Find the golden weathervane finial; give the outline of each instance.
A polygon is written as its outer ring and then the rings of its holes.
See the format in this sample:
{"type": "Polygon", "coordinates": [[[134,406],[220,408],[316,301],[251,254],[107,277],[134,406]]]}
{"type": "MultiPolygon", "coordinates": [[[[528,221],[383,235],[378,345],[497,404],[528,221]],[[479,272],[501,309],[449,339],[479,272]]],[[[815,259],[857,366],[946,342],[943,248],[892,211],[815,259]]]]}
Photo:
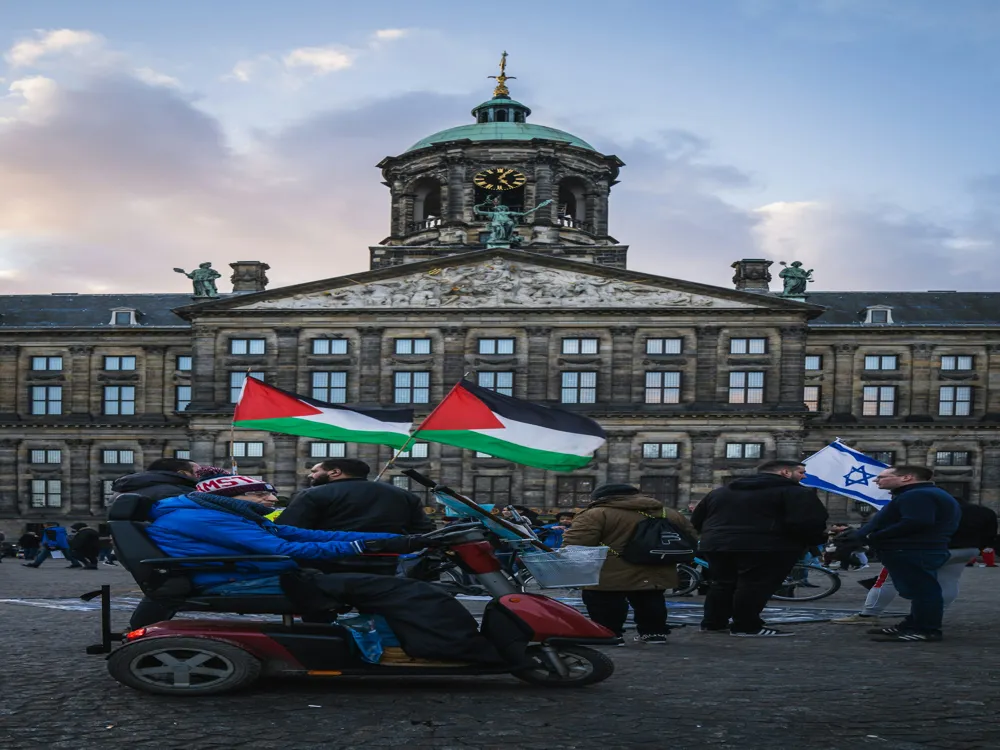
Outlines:
{"type": "Polygon", "coordinates": [[[516,77],[506,75],[506,64],[508,53],[504,51],[501,58],[500,65],[500,74],[497,76],[489,76],[487,77],[498,81],[493,93],[493,98],[509,98],[510,94],[506,84],[506,80],[516,80],[516,77]]]}

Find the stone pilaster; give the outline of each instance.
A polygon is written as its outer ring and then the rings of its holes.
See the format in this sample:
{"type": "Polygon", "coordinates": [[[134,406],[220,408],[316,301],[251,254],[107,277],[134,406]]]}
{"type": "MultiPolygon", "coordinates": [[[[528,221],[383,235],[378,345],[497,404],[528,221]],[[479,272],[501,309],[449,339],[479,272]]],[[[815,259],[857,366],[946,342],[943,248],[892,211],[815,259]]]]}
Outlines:
{"type": "Polygon", "coordinates": [[[546,200],[553,200],[552,204],[536,213],[531,222],[536,225],[550,225],[554,222],[558,210],[557,197],[553,184],[553,156],[549,154],[539,154],[533,161],[534,169],[535,205],[546,200]]]}
{"type": "Polygon", "coordinates": [[[711,408],[717,405],[717,397],[719,382],[718,351],[721,326],[700,326],[697,330],[696,352],[697,352],[695,397],[696,405],[701,408],[711,408]]]}
{"type": "Polygon", "coordinates": [[[1000,440],[992,440],[982,443],[982,476],[980,496],[980,503],[1000,511],[1000,440]]]}
{"type": "MultiPolygon", "coordinates": [[[[444,352],[442,362],[442,374],[444,391],[441,397],[456,383],[462,378],[465,368],[465,346],[466,338],[469,328],[457,326],[455,327],[444,327],[440,329],[442,335],[444,352]]],[[[432,382],[432,402],[437,400],[433,397],[434,385],[432,382]]]]}
{"type": "Polygon", "coordinates": [[[448,154],[446,158],[447,168],[447,183],[445,187],[445,194],[442,207],[445,218],[449,221],[459,222],[466,221],[464,199],[464,191],[467,183],[466,170],[467,160],[459,149],[448,154]]]}
{"type": "Polygon", "coordinates": [[[781,339],[779,371],[779,408],[790,410],[804,410],[803,393],[805,370],[805,349],[807,332],[804,327],[781,327],[781,339]]]}
{"type": "Polygon", "coordinates": [[[1000,421],[1000,345],[995,344],[987,347],[986,395],[986,414],[993,419],[1000,421]]]}
{"type": "Polygon", "coordinates": [[[803,438],[802,433],[793,431],[783,431],[774,434],[776,449],[776,458],[794,460],[801,460],[802,456],[802,452],[803,438]]]}
{"type": "Polygon", "coordinates": [[[378,403],[381,399],[380,389],[382,362],[382,336],[385,328],[367,326],[359,329],[360,337],[358,370],[360,379],[360,402],[365,403],[378,403]]]}
{"type": "MultiPolygon", "coordinates": [[[[630,474],[632,459],[631,451],[632,441],[630,435],[609,435],[606,446],[607,456],[607,483],[633,483],[630,474]]],[[[634,483],[638,484],[637,478],[634,483]]]]}
{"type": "Polygon", "coordinates": [[[299,354],[299,335],[302,328],[294,327],[284,327],[276,329],[277,339],[277,368],[275,384],[277,387],[288,391],[295,392],[297,382],[299,354]]]}
{"type": "Polygon", "coordinates": [[[937,400],[932,393],[933,361],[932,355],[933,347],[927,344],[916,344],[911,347],[911,371],[910,386],[911,394],[908,418],[911,421],[929,421],[936,412],[937,400]]]}
{"type": "Polygon", "coordinates": [[[549,361],[549,354],[551,327],[535,327],[525,328],[528,340],[527,366],[526,370],[528,377],[527,400],[536,402],[548,400],[548,387],[551,367],[549,361]]]}
{"type": "Polygon", "coordinates": [[[0,518],[7,517],[14,517],[27,512],[30,507],[30,495],[26,497],[19,497],[17,485],[17,454],[20,440],[4,439],[0,441],[0,518]]]}
{"type": "MultiPolygon", "coordinates": [[[[18,360],[19,346],[0,346],[0,416],[13,417],[18,411],[17,398],[25,389],[20,381],[18,369],[18,360]]],[[[21,398],[28,398],[26,394],[21,398]]]]}
{"type": "Polygon", "coordinates": [[[300,471],[297,462],[297,451],[299,439],[297,436],[278,434],[273,434],[274,453],[273,472],[270,477],[266,477],[277,489],[280,494],[290,496],[298,489],[298,479],[297,475],[300,471]]]}
{"type": "Polygon", "coordinates": [[[835,417],[848,418],[853,419],[854,401],[854,379],[855,353],[858,347],[856,344],[838,344],[835,349],[833,385],[834,389],[833,413],[835,417]]]}
{"type": "Polygon", "coordinates": [[[587,223],[591,225],[595,234],[599,236],[604,236],[608,235],[609,224],[608,219],[608,205],[610,189],[607,180],[603,179],[596,182],[588,202],[588,212],[587,223]]]}
{"type": "Polygon", "coordinates": [[[714,487],[715,449],[717,441],[722,432],[718,431],[702,431],[691,434],[691,494],[692,500],[698,499],[714,487]]]}
{"type": "Polygon", "coordinates": [[[143,413],[149,415],[169,414],[173,412],[174,406],[174,399],[173,388],[166,379],[166,367],[165,358],[166,346],[148,346],[144,348],[145,360],[145,376],[143,386],[141,391],[144,403],[141,407],[143,413]]]}
{"type": "MultiPolygon", "coordinates": [[[[633,391],[637,386],[641,395],[643,386],[640,381],[637,385],[636,379],[645,377],[642,372],[635,373],[634,348],[636,326],[620,326],[609,329],[612,335],[612,352],[610,394],[610,402],[623,404],[633,402],[633,391]]],[[[644,399],[640,394],[637,403],[642,403],[644,399]]]]}
{"type": "Polygon", "coordinates": [[[215,452],[217,437],[217,433],[213,431],[203,430],[190,431],[188,435],[191,453],[191,459],[197,463],[208,466],[217,465],[215,452]]]}
{"type": "Polygon", "coordinates": [[[191,380],[192,392],[192,401],[187,410],[189,412],[212,412],[219,409],[224,400],[224,394],[229,385],[226,373],[217,371],[216,358],[216,334],[214,330],[199,328],[194,328],[192,339],[193,367],[191,380]]]}
{"type": "Polygon", "coordinates": [[[94,347],[90,346],[74,346],[69,348],[70,356],[69,368],[65,368],[70,373],[70,382],[63,384],[64,389],[63,398],[63,412],[78,415],[90,415],[100,413],[101,408],[102,392],[94,389],[91,376],[92,370],[92,359],[94,347]]]}
{"type": "Polygon", "coordinates": [[[98,476],[97,468],[91,460],[91,441],[82,439],[72,439],[66,441],[70,452],[69,481],[63,480],[64,484],[63,488],[64,508],[67,507],[66,498],[68,494],[68,507],[70,515],[91,515],[92,509],[92,493],[99,490],[92,486],[92,477],[98,476]]]}
{"type": "Polygon", "coordinates": [[[169,441],[163,438],[142,438],[138,440],[140,448],[140,454],[136,456],[136,469],[145,467],[152,462],[158,459],[172,457],[167,455],[166,451],[166,447],[169,441]]]}

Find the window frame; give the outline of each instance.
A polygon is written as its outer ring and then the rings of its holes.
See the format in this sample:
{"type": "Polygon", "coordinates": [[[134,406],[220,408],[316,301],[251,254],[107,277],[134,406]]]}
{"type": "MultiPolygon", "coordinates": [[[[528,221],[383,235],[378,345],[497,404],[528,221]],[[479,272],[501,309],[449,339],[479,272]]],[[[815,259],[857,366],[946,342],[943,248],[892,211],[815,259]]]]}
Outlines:
{"type": "Polygon", "coordinates": [[[45,448],[37,449],[33,448],[28,450],[28,464],[37,466],[48,465],[61,465],[62,461],[62,449],[51,449],[45,448]],[[39,457],[43,460],[36,460],[37,454],[43,454],[39,457]],[[54,454],[55,460],[51,460],[54,454]]]}
{"type": "Polygon", "coordinates": [[[341,338],[315,338],[311,340],[310,353],[314,356],[343,356],[349,354],[349,343],[347,339],[341,338]],[[317,351],[318,346],[325,343],[328,351],[317,351]],[[343,351],[333,351],[335,344],[342,344],[343,351]]]}
{"type": "Polygon", "coordinates": [[[396,460],[424,460],[429,458],[429,443],[425,442],[413,442],[405,452],[397,449],[393,449],[393,455],[396,460]]]}
{"type": "Polygon", "coordinates": [[[678,460],[681,458],[680,443],[674,442],[659,442],[645,441],[641,443],[641,454],[642,460],[678,460]],[[664,455],[666,446],[672,446],[672,449],[665,452],[674,454],[672,455],[664,455]],[[654,446],[656,455],[649,455],[652,451],[648,450],[654,446]]]}
{"type": "Polygon", "coordinates": [[[264,459],[266,448],[264,441],[231,441],[229,445],[230,456],[237,458],[242,458],[247,460],[264,459]],[[259,449],[255,447],[251,449],[251,446],[260,446],[259,449]],[[259,453],[251,453],[251,451],[256,451],[259,450],[259,453]],[[237,446],[243,446],[238,449],[237,446]]]}
{"type": "Polygon", "coordinates": [[[310,394],[313,399],[333,404],[346,404],[348,400],[349,372],[345,370],[315,370],[310,372],[310,394]],[[317,385],[317,377],[326,376],[326,385],[317,385]],[[342,385],[334,385],[334,376],[341,376],[342,385]]]}
{"type": "Polygon", "coordinates": [[[477,353],[482,356],[512,356],[516,354],[516,338],[512,337],[486,337],[477,339],[477,353]],[[500,351],[502,342],[506,345],[508,341],[510,351],[500,351]],[[493,351],[484,351],[484,345],[492,343],[493,351]]]}
{"type": "Polygon", "coordinates": [[[174,391],[174,412],[185,412],[190,405],[193,395],[192,386],[188,384],[175,384],[174,391]],[[186,399],[182,395],[182,391],[186,391],[186,399]]]}
{"type": "Polygon", "coordinates": [[[644,374],[644,403],[656,405],[673,405],[681,403],[683,380],[683,372],[679,370],[647,370],[644,374]],[[667,385],[668,376],[674,376],[677,385],[667,385]],[[651,376],[654,381],[658,375],[659,385],[651,385],[651,376]],[[651,400],[651,396],[658,393],[658,399],[651,400]]]}
{"type": "Polygon", "coordinates": [[[760,442],[725,442],[725,456],[726,460],[763,460],[765,449],[764,443],[760,442]],[[739,456],[731,455],[733,447],[739,447],[739,456]],[[754,452],[758,455],[746,455],[754,452]],[[756,451],[750,450],[755,448],[756,451]]]}
{"type": "Polygon", "coordinates": [[[106,372],[133,372],[137,370],[137,357],[134,355],[103,355],[103,370],[106,372]],[[130,363],[131,367],[124,366],[130,363]]]}
{"type": "Polygon", "coordinates": [[[430,402],[431,370],[395,370],[393,374],[393,404],[426,404],[430,402]],[[417,376],[423,376],[426,381],[426,385],[416,385],[417,376]],[[408,384],[400,385],[401,377],[408,378],[408,384]],[[400,395],[405,392],[410,400],[400,400],[400,395]],[[416,400],[417,391],[420,391],[421,400],[416,400]]]}
{"type": "Polygon", "coordinates": [[[193,371],[193,355],[188,354],[186,355],[176,355],[175,362],[175,370],[179,372],[189,372],[193,371]],[[187,360],[187,367],[182,367],[182,360],[187,360]]]}
{"type": "Polygon", "coordinates": [[[473,476],[473,490],[472,497],[477,503],[498,506],[510,504],[512,496],[512,483],[510,474],[500,475],[478,474],[473,476]],[[488,479],[489,489],[484,493],[480,488],[480,482],[486,483],[488,479]],[[497,484],[502,485],[506,482],[506,489],[496,489],[497,484]]]}
{"type": "Polygon", "coordinates": [[[556,490],[555,505],[560,508],[584,507],[591,502],[591,494],[596,484],[596,477],[592,475],[570,475],[556,477],[556,490]],[[572,488],[568,493],[564,488],[572,483],[572,488]],[[567,495],[573,502],[563,502],[567,495]]]}
{"type": "Polygon", "coordinates": [[[863,386],[862,391],[862,416],[867,417],[892,417],[896,416],[896,405],[898,401],[898,388],[895,386],[891,386],[873,385],[875,386],[863,386]],[[875,413],[868,413],[868,404],[876,404],[875,413]],[[890,404],[892,409],[885,413],[883,408],[883,404],[890,404]],[[876,392],[876,398],[871,400],[868,396],[872,390],[876,392]],[[884,392],[888,392],[892,395],[890,399],[883,398],[884,392]]]}
{"type": "Polygon", "coordinates": [[[728,376],[728,403],[738,405],[756,405],[765,403],[767,379],[765,370],[731,370],[728,376]],[[734,376],[744,376],[742,385],[734,384],[734,376]],[[759,376],[760,386],[753,385],[754,375],[759,376]],[[742,394],[738,400],[733,398],[737,392],[742,394]],[[752,396],[759,393],[759,400],[753,400],[752,396]]]}
{"type": "Polygon", "coordinates": [[[821,411],[822,403],[822,390],[821,386],[815,385],[803,385],[803,402],[809,412],[816,413],[821,411]],[[814,391],[814,396],[810,399],[810,391],[814,391]]]}
{"type": "Polygon", "coordinates": [[[671,356],[683,354],[684,337],[650,337],[645,340],[645,354],[655,356],[671,356]],[[676,351],[667,351],[667,342],[676,342],[676,351]],[[651,351],[651,348],[658,348],[652,345],[659,343],[659,347],[662,351],[651,351]]]}
{"type": "Polygon", "coordinates": [[[393,338],[393,354],[400,356],[427,356],[433,354],[433,343],[431,337],[417,337],[413,338],[393,338]],[[416,351],[418,342],[426,342],[427,351],[416,351]],[[401,351],[407,348],[407,343],[411,351],[401,351]]]}
{"type": "Polygon", "coordinates": [[[594,370],[562,370],[560,374],[560,403],[567,404],[590,404],[597,403],[598,371],[594,370]],[[582,384],[582,376],[592,376],[593,384],[592,386],[582,384]],[[567,385],[567,376],[576,376],[576,385],[567,385]],[[566,400],[567,392],[576,392],[575,400],[566,400]],[[593,397],[587,401],[583,396],[585,391],[593,397]]]}
{"type": "Polygon", "coordinates": [[[729,354],[741,356],[752,355],[765,355],[769,354],[769,341],[767,337],[733,337],[729,339],[729,354]],[[759,343],[762,347],[761,351],[752,351],[754,345],[759,343]],[[737,351],[738,346],[738,342],[743,342],[743,347],[746,351],[737,351]]]}
{"type": "Polygon", "coordinates": [[[943,451],[935,451],[935,466],[952,467],[971,467],[973,464],[973,452],[969,450],[947,450],[943,451]],[[955,460],[960,456],[964,456],[964,461],[959,462],[955,460]],[[948,456],[947,460],[942,460],[942,456],[948,456]]]}
{"type": "Polygon", "coordinates": [[[102,414],[106,416],[133,416],[137,414],[136,408],[137,402],[137,388],[133,385],[104,385],[102,391],[102,414]],[[130,391],[131,398],[126,397],[126,391],[130,391]],[[114,410],[110,410],[112,404],[117,404],[114,410]],[[113,391],[117,391],[117,397],[113,397],[113,391]],[[128,410],[127,404],[131,404],[131,411],[128,410]]]}
{"type": "Polygon", "coordinates": [[[482,370],[476,372],[476,383],[481,387],[506,396],[513,397],[516,384],[516,375],[515,371],[502,371],[482,370]],[[509,376],[509,386],[502,386],[499,384],[500,376],[509,376]],[[484,383],[483,380],[493,380],[493,385],[484,383]]]}
{"type": "Polygon", "coordinates": [[[63,504],[62,500],[63,496],[61,479],[42,479],[31,477],[29,487],[31,508],[35,509],[42,508],[61,508],[63,504]],[[57,497],[59,502],[52,502],[51,497],[57,497]],[[35,500],[41,495],[41,503],[35,500]],[[42,487],[41,492],[37,491],[40,484],[42,487]],[[56,488],[53,493],[53,486],[56,488]]]}
{"type": "Polygon", "coordinates": [[[309,458],[323,460],[335,458],[347,458],[347,453],[346,448],[348,443],[339,441],[314,441],[309,444],[309,458]],[[331,448],[339,447],[339,451],[331,454],[331,448]]]}
{"type": "Polygon", "coordinates": [[[975,355],[967,354],[953,354],[949,355],[940,355],[939,369],[944,372],[970,372],[975,370],[975,355]],[[968,360],[968,367],[963,367],[959,366],[961,360],[968,360]],[[946,367],[945,360],[952,360],[951,365],[946,367]]]}
{"type": "Polygon", "coordinates": [[[262,382],[266,382],[265,373],[261,371],[230,370],[229,387],[230,404],[237,404],[247,377],[254,377],[262,382]],[[234,383],[234,379],[240,378],[238,385],[234,383]]]}
{"type": "Polygon", "coordinates": [[[974,391],[972,386],[960,385],[940,385],[938,389],[938,416],[951,417],[967,417],[973,415],[974,399],[974,391]],[[945,399],[945,391],[951,391],[951,398],[945,399]],[[968,398],[959,398],[964,393],[968,398]]]}
{"type": "Polygon", "coordinates": [[[561,340],[560,352],[564,355],[577,356],[591,356],[600,354],[600,337],[563,337],[561,340]],[[592,342],[595,351],[584,351],[585,345],[588,349],[592,342]],[[571,346],[569,342],[575,342],[576,351],[570,351],[571,346]]]}
{"type": "Polygon", "coordinates": [[[266,338],[230,338],[229,343],[228,352],[230,356],[237,356],[241,357],[246,356],[267,356],[267,345],[266,338]],[[257,352],[250,350],[259,342],[261,351],[257,352]],[[247,351],[237,351],[239,343],[243,345],[247,351]]]}
{"type": "Polygon", "coordinates": [[[823,368],[823,355],[815,355],[807,354],[804,358],[804,371],[810,372],[821,371],[823,368]],[[809,367],[810,360],[816,360],[818,366],[814,367],[809,367]]]}
{"type": "Polygon", "coordinates": [[[30,413],[33,416],[54,416],[63,414],[63,387],[50,385],[31,385],[29,389],[30,413]],[[41,399],[36,398],[37,391],[45,391],[45,397],[41,399]],[[41,411],[37,410],[37,404],[43,404],[45,408],[41,411]],[[52,398],[53,391],[57,394],[59,398],[52,398]],[[56,409],[52,410],[52,404],[56,404],[56,409]]]}
{"type": "Polygon", "coordinates": [[[63,372],[63,355],[31,355],[30,360],[30,366],[29,371],[34,372],[63,372]],[[40,368],[35,366],[39,360],[44,362],[45,366],[40,368]],[[58,367],[51,367],[53,360],[58,361],[58,367]]]}
{"type": "Polygon", "coordinates": [[[135,465],[135,451],[132,449],[101,449],[101,465],[106,466],[112,466],[135,465]],[[127,455],[131,460],[120,460],[127,455]],[[110,456],[113,460],[108,460],[110,456]]]}
{"type": "Polygon", "coordinates": [[[679,482],[679,477],[675,475],[652,475],[640,475],[639,484],[640,493],[655,499],[667,508],[677,509],[680,501],[679,482]],[[664,484],[668,486],[668,491],[663,493],[662,488],[650,487],[654,484],[664,484]]]}
{"type": "Polygon", "coordinates": [[[900,370],[899,363],[899,355],[895,354],[866,354],[864,357],[864,371],[871,372],[897,372],[900,370]],[[878,367],[869,367],[869,360],[878,359],[878,367]],[[891,359],[893,363],[893,367],[884,367],[886,359],[891,359]]]}

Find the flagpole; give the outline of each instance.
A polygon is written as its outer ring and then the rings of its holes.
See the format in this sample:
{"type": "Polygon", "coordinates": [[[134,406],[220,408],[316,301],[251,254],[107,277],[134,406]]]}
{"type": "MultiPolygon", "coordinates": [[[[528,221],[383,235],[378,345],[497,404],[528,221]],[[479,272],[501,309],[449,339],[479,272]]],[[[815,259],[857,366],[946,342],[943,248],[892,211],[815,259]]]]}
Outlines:
{"type": "Polygon", "coordinates": [[[415,440],[421,428],[436,412],[452,393],[457,389],[470,373],[466,372],[460,380],[453,387],[439,403],[421,422],[408,438],[403,447],[393,454],[390,459],[376,476],[374,481],[378,481],[395,463],[398,456],[408,448],[415,440]]]}

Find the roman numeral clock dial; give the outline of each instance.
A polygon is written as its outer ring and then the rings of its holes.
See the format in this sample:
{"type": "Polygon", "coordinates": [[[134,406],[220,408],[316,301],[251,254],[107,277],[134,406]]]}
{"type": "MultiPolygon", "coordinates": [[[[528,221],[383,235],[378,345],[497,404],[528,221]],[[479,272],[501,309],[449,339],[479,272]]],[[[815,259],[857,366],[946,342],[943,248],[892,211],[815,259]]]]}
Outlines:
{"type": "Polygon", "coordinates": [[[522,187],[526,184],[527,178],[524,174],[512,168],[497,167],[485,170],[476,174],[474,178],[474,185],[489,191],[506,191],[522,187]]]}

